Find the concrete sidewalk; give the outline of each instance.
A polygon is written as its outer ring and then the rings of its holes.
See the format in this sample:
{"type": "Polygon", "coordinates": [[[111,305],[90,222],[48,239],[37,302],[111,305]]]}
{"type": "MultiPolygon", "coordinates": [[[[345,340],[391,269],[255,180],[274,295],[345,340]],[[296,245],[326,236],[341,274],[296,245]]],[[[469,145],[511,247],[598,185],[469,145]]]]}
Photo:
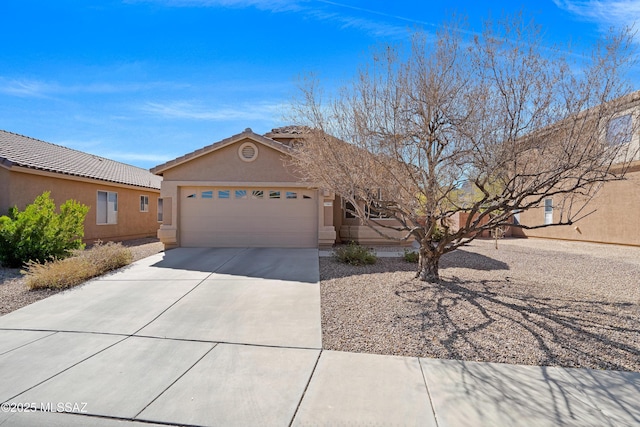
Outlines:
{"type": "Polygon", "coordinates": [[[318,250],[254,249],[183,249],[148,257],[123,270],[0,317],[0,426],[63,426],[236,425],[277,426],[332,425],[502,426],[525,425],[640,426],[640,373],[551,368],[322,351],[321,344],[318,250]]]}

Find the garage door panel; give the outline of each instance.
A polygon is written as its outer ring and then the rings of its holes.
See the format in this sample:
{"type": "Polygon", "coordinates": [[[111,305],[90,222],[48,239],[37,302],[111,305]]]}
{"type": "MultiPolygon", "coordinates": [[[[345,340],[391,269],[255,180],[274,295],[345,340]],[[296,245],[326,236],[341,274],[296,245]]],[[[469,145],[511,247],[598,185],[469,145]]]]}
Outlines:
{"type": "Polygon", "coordinates": [[[317,247],[317,200],[313,191],[287,188],[270,188],[250,189],[236,193],[235,189],[222,189],[221,194],[230,198],[219,198],[219,188],[199,187],[186,187],[181,189],[180,224],[180,236],[181,246],[210,247],[244,247],[248,246],[261,247],[317,247]],[[269,199],[270,190],[279,191],[281,199],[269,199]],[[252,198],[253,190],[262,191],[263,198],[252,198]],[[202,198],[203,192],[212,198],[202,198]],[[287,193],[291,197],[297,198],[286,199],[287,193]],[[243,199],[235,196],[247,195],[243,199]]]}

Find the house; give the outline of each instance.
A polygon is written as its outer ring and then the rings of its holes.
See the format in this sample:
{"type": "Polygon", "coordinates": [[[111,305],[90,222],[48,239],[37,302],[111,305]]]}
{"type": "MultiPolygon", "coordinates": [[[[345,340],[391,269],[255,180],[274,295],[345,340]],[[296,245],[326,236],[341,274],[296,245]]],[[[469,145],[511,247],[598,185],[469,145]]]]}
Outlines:
{"type": "MultiPolygon", "coordinates": [[[[597,194],[584,208],[581,213],[586,216],[572,225],[558,226],[528,230],[513,228],[513,234],[517,236],[546,238],[630,245],[640,245],[640,172],[640,90],[612,102],[615,113],[600,131],[603,144],[622,146],[628,162],[624,164],[627,168],[625,180],[606,182],[597,194]]],[[[543,225],[557,220],[561,212],[559,201],[550,196],[537,208],[515,214],[515,220],[524,225],[530,226],[543,225]]],[[[574,212],[582,206],[573,206],[574,212]]]]}
{"type": "Polygon", "coordinates": [[[118,241],[144,237],[155,236],[161,220],[162,206],[159,200],[161,178],[143,169],[97,156],[6,131],[0,131],[0,215],[5,215],[12,206],[22,209],[45,191],[49,191],[56,204],[60,205],[70,198],[90,207],[85,222],[84,242],[92,242],[99,239],[105,241],[118,241]]]}
{"type": "Polygon", "coordinates": [[[250,129],[150,169],[163,177],[161,194],[164,211],[163,222],[157,234],[166,247],[241,247],[245,246],[268,247],[328,247],[342,239],[357,240],[363,243],[389,243],[353,218],[349,218],[340,199],[331,192],[306,184],[288,161],[292,147],[304,137],[296,127],[277,128],[265,135],[256,134],[250,129]]]}

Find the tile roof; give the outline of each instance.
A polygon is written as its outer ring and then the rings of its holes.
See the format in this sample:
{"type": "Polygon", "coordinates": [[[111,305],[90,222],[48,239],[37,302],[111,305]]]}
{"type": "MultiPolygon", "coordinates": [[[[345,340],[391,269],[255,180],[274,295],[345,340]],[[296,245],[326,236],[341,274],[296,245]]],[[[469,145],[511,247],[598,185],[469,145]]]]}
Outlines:
{"type": "Polygon", "coordinates": [[[159,189],[162,178],[144,169],[118,162],[94,155],[6,131],[0,130],[0,164],[10,167],[14,165],[45,171],[86,178],[153,189],[159,189]]]}

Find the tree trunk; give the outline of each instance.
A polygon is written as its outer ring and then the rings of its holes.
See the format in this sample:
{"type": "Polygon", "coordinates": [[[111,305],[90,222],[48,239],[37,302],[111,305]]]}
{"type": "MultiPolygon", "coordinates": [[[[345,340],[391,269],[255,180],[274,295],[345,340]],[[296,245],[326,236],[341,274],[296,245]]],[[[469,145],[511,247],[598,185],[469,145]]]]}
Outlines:
{"type": "Polygon", "coordinates": [[[439,282],[439,259],[441,255],[434,251],[423,250],[421,247],[420,251],[419,262],[419,270],[417,276],[415,276],[420,278],[420,280],[435,283],[439,282]]]}

